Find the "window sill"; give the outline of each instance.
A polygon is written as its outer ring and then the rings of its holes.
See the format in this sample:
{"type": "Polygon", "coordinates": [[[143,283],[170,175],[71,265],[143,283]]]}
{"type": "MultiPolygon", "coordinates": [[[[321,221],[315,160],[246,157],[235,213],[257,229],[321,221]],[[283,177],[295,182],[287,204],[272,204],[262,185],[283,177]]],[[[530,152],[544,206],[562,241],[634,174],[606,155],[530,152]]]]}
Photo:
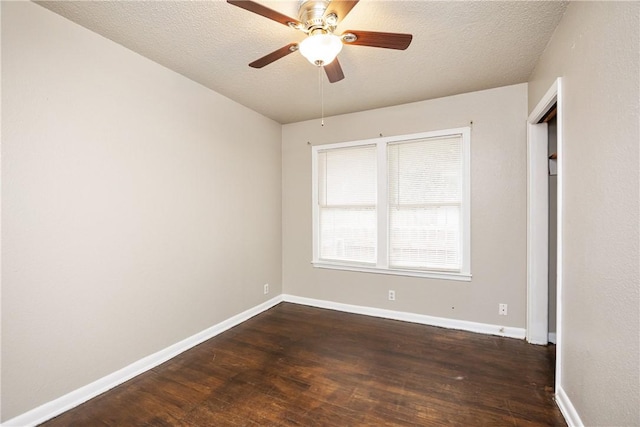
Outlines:
{"type": "Polygon", "coordinates": [[[358,265],[334,263],[325,261],[315,261],[311,264],[317,268],[331,269],[338,270],[358,272],[404,276],[438,279],[460,281],[471,281],[472,275],[467,273],[449,272],[420,271],[418,270],[405,270],[387,269],[363,265],[358,265]]]}

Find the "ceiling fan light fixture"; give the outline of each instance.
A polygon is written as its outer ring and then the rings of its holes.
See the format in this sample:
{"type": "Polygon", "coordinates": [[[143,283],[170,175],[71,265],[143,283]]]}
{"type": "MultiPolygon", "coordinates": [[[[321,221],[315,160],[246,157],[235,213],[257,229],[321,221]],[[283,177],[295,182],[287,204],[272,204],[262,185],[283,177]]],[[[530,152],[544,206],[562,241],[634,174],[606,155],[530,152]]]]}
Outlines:
{"type": "Polygon", "coordinates": [[[341,38],[331,33],[317,33],[309,36],[299,43],[299,51],[311,64],[318,66],[325,66],[332,62],[340,52],[342,48],[342,42],[341,38]]]}

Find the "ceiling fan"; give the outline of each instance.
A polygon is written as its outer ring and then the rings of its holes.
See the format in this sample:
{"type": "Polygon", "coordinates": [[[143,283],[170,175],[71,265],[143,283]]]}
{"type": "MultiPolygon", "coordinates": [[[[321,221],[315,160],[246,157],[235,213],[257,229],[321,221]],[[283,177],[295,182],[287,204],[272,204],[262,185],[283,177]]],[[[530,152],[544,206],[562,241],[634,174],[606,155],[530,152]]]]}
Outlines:
{"type": "Polygon", "coordinates": [[[299,50],[312,64],[323,67],[330,82],[333,83],[344,79],[344,74],[336,56],[340,53],[343,44],[402,50],[406,49],[412,41],[412,34],[392,33],[348,30],[339,36],[334,34],[337,25],[349,13],[359,0],[300,0],[299,13],[299,19],[294,19],[253,1],[247,0],[226,0],[231,4],[306,33],[307,37],[301,43],[291,43],[252,62],[248,65],[254,68],[261,68],[289,54],[299,50]]]}

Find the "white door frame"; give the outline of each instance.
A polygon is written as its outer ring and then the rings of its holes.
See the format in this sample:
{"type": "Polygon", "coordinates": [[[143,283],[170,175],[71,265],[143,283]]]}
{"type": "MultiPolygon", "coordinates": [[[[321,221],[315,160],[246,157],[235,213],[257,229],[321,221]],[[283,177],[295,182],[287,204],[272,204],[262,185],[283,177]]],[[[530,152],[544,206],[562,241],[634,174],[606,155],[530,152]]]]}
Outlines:
{"type": "Polygon", "coordinates": [[[528,156],[527,197],[527,322],[526,337],[528,342],[535,344],[547,344],[548,340],[548,187],[548,156],[547,149],[548,139],[546,123],[540,123],[545,114],[556,104],[557,108],[557,196],[558,200],[557,223],[557,273],[556,284],[557,288],[556,343],[556,390],[560,389],[562,349],[562,253],[563,161],[563,114],[562,81],[559,77],[548,90],[529,116],[527,123],[527,152],[528,156]]]}

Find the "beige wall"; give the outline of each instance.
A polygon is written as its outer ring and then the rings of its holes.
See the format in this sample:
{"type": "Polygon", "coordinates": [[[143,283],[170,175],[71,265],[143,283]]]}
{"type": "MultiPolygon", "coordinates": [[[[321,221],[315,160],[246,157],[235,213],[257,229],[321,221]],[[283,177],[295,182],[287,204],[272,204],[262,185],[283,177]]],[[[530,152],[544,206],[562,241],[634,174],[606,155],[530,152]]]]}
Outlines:
{"type": "Polygon", "coordinates": [[[562,386],[585,425],[640,425],[640,383],[639,254],[639,59],[640,3],[577,2],[571,4],[531,77],[529,88],[529,109],[534,108],[556,77],[563,77],[564,112],[563,117],[563,197],[561,202],[564,214],[562,225],[563,262],[562,326],[562,386]]]}
{"type": "Polygon", "coordinates": [[[525,84],[375,110],[327,118],[323,128],[318,120],[283,125],[283,285],[285,293],[310,298],[485,323],[519,327],[525,327],[526,279],[526,122],[527,89],[525,84]],[[472,121],[473,125],[471,136],[471,174],[472,282],[462,282],[321,269],[312,267],[311,198],[311,149],[307,143],[318,144],[373,138],[380,135],[389,136],[466,126],[472,121]],[[508,303],[509,316],[498,316],[498,303],[508,303]],[[387,301],[387,289],[396,290],[396,301],[387,301]]]}
{"type": "Polygon", "coordinates": [[[264,117],[79,26],[31,2],[2,2],[2,389],[2,420],[6,420],[96,380],[264,301],[263,283],[271,283],[271,296],[281,294],[281,126],[264,117]]]}

